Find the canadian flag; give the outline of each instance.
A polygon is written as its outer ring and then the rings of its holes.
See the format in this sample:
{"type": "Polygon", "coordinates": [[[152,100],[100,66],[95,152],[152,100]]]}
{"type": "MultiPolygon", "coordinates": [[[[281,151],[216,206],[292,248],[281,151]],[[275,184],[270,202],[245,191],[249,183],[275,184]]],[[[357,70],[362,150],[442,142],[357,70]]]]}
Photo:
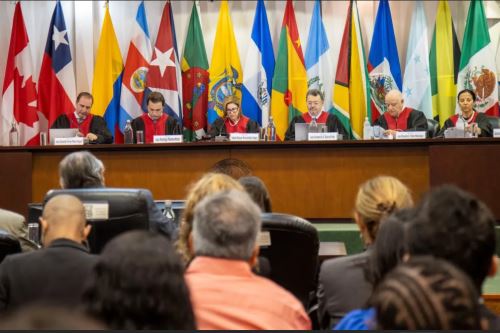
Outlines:
{"type": "Polygon", "coordinates": [[[40,119],[37,110],[37,93],[36,84],[33,80],[33,73],[31,53],[29,47],[29,41],[22,13],[20,2],[17,2],[14,15],[9,50],[6,65],[2,94],[3,95],[2,102],[0,128],[0,145],[9,145],[9,132],[14,121],[18,127],[20,145],[39,145],[39,134],[40,119]]]}

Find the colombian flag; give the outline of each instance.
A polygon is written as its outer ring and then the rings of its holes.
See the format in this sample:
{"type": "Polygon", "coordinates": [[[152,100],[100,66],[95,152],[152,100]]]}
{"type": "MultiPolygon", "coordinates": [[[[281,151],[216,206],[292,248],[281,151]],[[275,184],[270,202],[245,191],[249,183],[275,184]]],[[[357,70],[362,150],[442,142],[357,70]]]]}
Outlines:
{"type": "Polygon", "coordinates": [[[104,116],[108,127],[112,134],[116,137],[114,134],[119,132],[118,123],[118,116],[120,108],[120,97],[122,81],[123,63],[118,43],[109,12],[109,8],[106,3],[106,10],[97,52],[92,89],[94,100],[92,113],[100,116],[104,116]]]}
{"type": "Polygon", "coordinates": [[[221,4],[214,45],[212,59],[209,71],[210,75],[208,111],[208,123],[212,124],[217,118],[223,114],[223,101],[226,95],[235,95],[241,100],[241,90],[243,79],[238,50],[229,12],[228,3],[224,0],[221,4]]]}
{"type": "Polygon", "coordinates": [[[272,86],[271,113],[275,123],[277,136],[282,141],[290,121],[296,116],[307,111],[306,103],[307,85],[307,74],[298,30],[295,17],[292,1],[287,0],[279,42],[278,52],[272,86]]]}

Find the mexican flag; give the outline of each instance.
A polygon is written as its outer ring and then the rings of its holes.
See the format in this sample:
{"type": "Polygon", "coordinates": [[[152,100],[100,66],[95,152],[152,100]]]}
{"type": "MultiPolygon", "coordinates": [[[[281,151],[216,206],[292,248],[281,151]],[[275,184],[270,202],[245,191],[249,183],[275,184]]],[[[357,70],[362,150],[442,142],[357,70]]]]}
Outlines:
{"type": "MultiPolygon", "coordinates": [[[[497,77],[494,50],[491,42],[483,4],[482,0],[473,1],[471,0],[462,45],[462,53],[460,61],[457,89],[457,93],[461,90],[466,88],[475,91],[476,95],[476,110],[494,116],[499,116],[497,77]]],[[[458,102],[455,112],[459,112],[458,102]]]]}

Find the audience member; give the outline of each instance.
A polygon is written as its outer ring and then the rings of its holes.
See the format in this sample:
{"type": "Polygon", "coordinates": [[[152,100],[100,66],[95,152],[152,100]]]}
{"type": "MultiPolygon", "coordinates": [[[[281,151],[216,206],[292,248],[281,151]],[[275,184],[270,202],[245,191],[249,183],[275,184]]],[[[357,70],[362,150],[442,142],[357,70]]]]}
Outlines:
{"type": "Polygon", "coordinates": [[[363,253],[328,260],[323,263],[320,270],[317,294],[318,300],[318,313],[320,326],[325,329],[331,328],[349,311],[363,307],[372,291],[372,285],[366,278],[364,271],[371,253],[371,247],[377,236],[381,220],[398,209],[410,207],[413,203],[409,189],[396,178],[388,176],[380,176],[369,180],[360,186],[355,201],[354,219],[359,227],[362,239],[367,249],[363,253]]]}
{"type": "Polygon", "coordinates": [[[216,173],[207,173],[195,183],[191,187],[187,196],[185,208],[182,215],[179,230],[179,237],[176,246],[179,253],[187,265],[190,262],[194,255],[188,246],[188,240],[191,236],[193,220],[194,208],[204,197],[221,191],[233,189],[244,191],[243,187],[234,179],[224,174],[216,173]]]}
{"type": "MultiPolygon", "coordinates": [[[[59,168],[60,185],[63,189],[84,188],[100,188],[105,186],[104,165],[100,160],[91,153],[87,151],[79,151],[68,154],[60,163],[59,168]]],[[[142,195],[146,198],[148,206],[149,225],[151,230],[159,232],[169,237],[173,237],[176,233],[176,228],[175,224],[167,219],[161,212],[154,202],[153,197],[150,191],[146,189],[141,189],[142,195]]]]}
{"type": "Polygon", "coordinates": [[[193,310],[191,306],[188,289],[183,276],[184,267],[167,238],[158,234],[145,231],[130,231],[116,237],[106,245],[94,269],[89,283],[83,297],[84,303],[88,313],[106,323],[111,330],[195,330],[195,326],[193,310]]]}
{"type": "Polygon", "coordinates": [[[164,96],[159,92],[151,92],[147,97],[147,113],[144,113],[140,116],[132,120],[131,124],[134,135],[134,142],[137,143],[137,131],[142,131],[144,136],[144,143],[154,143],[154,135],[167,135],[182,134],[182,124],[179,124],[175,118],[170,116],[164,111],[165,101],[164,96]]]}
{"type": "Polygon", "coordinates": [[[113,143],[113,137],[107,126],[106,122],[103,117],[89,113],[93,104],[93,96],[87,92],[81,92],[77,97],[75,110],[60,115],[54,122],[50,128],[74,128],[78,129],[78,135],[86,138],[91,143],[113,143]]]}
{"type": "Polygon", "coordinates": [[[2,317],[0,321],[0,330],[4,330],[11,331],[15,330],[32,331],[70,331],[81,330],[90,331],[108,329],[105,325],[86,315],[81,312],[60,307],[50,306],[43,304],[32,304],[17,310],[2,317]]]}
{"type": "Polygon", "coordinates": [[[84,282],[91,270],[96,260],[95,256],[89,254],[88,250],[82,244],[86,239],[90,231],[90,226],[86,226],[85,214],[83,205],[76,197],[68,195],[59,195],[49,200],[45,206],[41,219],[40,219],[44,249],[36,251],[7,256],[0,266],[0,310],[7,310],[14,309],[32,302],[43,302],[57,305],[72,306],[79,304],[84,282]]]}
{"type": "Polygon", "coordinates": [[[226,158],[215,163],[207,172],[214,173],[218,173],[227,175],[237,180],[242,177],[247,176],[252,176],[252,171],[248,164],[241,160],[237,159],[230,158],[226,158]]]}
{"type": "Polygon", "coordinates": [[[402,93],[397,90],[390,90],[385,96],[385,102],[386,112],[379,116],[373,125],[378,125],[384,129],[384,135],[387,136],[391,135],[395,136],[397,131],[427,131],[428,127],[427,120],[423,112],[406,107],[404,107],[404,101],[402,93]]]}
{"type": "MultiPolygon", "coordinates": [[[[498,258],[495,253],[496,245],[495,220],[491,212],[484,203],[471,194],[451,185],[443,185],[432,190],[425,195],[418,207],[419,216],[415,223],[411,225],[408,234],[408,251],[410,256],[429,255],[447,260],[465,272],[472,280],[476,288],[478,296],[482,294],[482,286],[487,276],[496,276],[498,258]]],[[[489,320],[489,329],[500,330],[500,319],[485,307],[482,300],[480,300],[480,309],[483,316],[489,320]]]]}
{"type": "Polygon", "coordinates": [[[2,209],[0,209],[0,228],[10,234],[16,237],[19,241],[23,252],[27,252],[38,249],[38,245],[32,242],[28,238],[27,231],[27,227],[24,216],[14,212],[2,209]]]}
{"type": "Polygon", "coordinates": [[[461,271],[444,260],[430,257],[415,257],[406,263],[402,264],[387,275],[374,292],[371,302],[376,314],[376,330],[478,330],[482,329],[480,312],[477,300],[479,296],[469,278],[461,271]]]}
{"type": "Polygon", "coordinates": [[[308,112],[306,113],[295,116],[290,123],[285,135],[285,140],[295,140],[295,123],[305,123],[310,124],[314,118],[317,124],[325,124],[328,132],[337,132],[342,135],[344,139],[348,139],[349,135],[339,119],[334,115],[324,110],[324,95],[319,89],[309,89],[306,95],[306,100],[308,112]]]}
{"type": "Polygon", "coordinates": [[[255,203],[261,208],[262,212],[266,212],[268,213],[272,212],[271,199],[267,188],[263,181],[259,178],[255,176],[243,176],[238,181],[245,189],[255,203]]]}
{"type": "Polygon", "coordinates": [[[257,239],[261,224],[260,211],[245,192],[233,190],[212,195],[202,200],[196,207],[194,212],[193,229],[190,245],[196,255],[186,271],[186,277],[190,290],[196,318],[199,329],[209,329],[224,330],[228,329],[273,330],[297,329],[304,330],[311,328],[311,323],[300,302],[290,293],[271,281],[253,274],[250,268],[256,264],[259,250],[257,239]]]}

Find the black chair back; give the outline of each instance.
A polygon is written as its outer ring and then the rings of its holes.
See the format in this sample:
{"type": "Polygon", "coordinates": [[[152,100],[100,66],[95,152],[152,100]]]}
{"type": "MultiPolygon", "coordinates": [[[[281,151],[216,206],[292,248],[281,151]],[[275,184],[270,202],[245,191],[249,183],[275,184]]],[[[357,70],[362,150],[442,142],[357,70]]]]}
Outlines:
{"type": "Polygon", "coordinates": [[[311,223],[304,219],[293,215],[274,213],[262,213],[262,239],[266,239],[269,235],[270,244],[265,245],[261,244],[260,255],[268,259],[270,264],[270,279],[286,289],[296,296],[302,303],[307,310],[309,305],[310,293],[316,289],[319,245],[319,239],[317,230],[311,223]]]}
{"type": "Polygon", "coordinates": [[[436,137],[437,133],[439,132],[440,128],[439,122],[433,119],[427,119],[428,130],[427,131],[428,138],[432,138],[436,137]]]}
{"type": "Polygon", "coordinates": [[[2,232],[0,232],[0,263],[3,261],[6,256],[12,254],[19,253],[23,250],[21,250],[21,246],[19,240],[13,235],[2,230],[2,232]]]}
{"type": "Polygon", "coordinates": [[[487,116],[487,118],[493,129],[497,129],[500,128],[500,118],[498,117],[491,116],[487,116]]]}
{"type": "Polygon", "coordinates": [[[142,189],[114,188],[90,188],[86,189],[71,189],[51,190],[45,195],[44,204],[51,198],[60,194],[70,194],[76,196],[83,202],[86,207],[87,223],[91,224],[92,228],[88,240],[89,248],[92,253],[100,253],[107,242],[117,235],[130,230],[139,229],[147,230],[149,226],[149,221],[147,200],[142,189]],[[108,213],[108,218],[89,218],[89,208],[93,204],[107,205],[108,213]]]}

